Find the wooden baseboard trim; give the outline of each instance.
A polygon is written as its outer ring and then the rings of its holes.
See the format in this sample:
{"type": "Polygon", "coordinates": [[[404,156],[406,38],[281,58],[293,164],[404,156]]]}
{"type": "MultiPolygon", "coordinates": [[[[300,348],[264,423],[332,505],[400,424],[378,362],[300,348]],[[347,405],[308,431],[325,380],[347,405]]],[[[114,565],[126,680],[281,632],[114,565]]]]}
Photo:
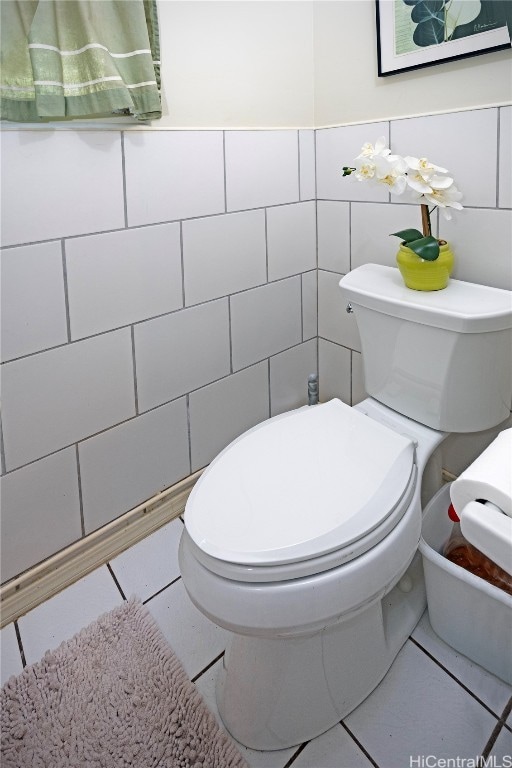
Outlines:
{"type": "Polygon", "coordinates": [[[0,587],[0,628],[10,623],[116,556],[184,512],[186,502],[195,483],[201,474],[202,470],[193,474],[94,532],[64,549],[0,587]]]}

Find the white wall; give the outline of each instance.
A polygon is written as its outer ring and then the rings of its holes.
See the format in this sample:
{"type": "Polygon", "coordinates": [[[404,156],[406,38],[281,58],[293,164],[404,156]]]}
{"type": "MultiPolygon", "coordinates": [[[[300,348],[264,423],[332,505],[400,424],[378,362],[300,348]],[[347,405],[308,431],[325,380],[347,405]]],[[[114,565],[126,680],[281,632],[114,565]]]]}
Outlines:
{"type": "Polygon", "coordinates": [[[512,100],[512,52],[508,50],[460,60],[387,77],[377,77],[375,0],[351,0],[331,1],[320,0],[314,4],[315,61],[315,127],[426,114],[500,104],[512,100]]]}
{"type": "Polygon", "coordinates": [[[219,2],[180,0],[158,0],[165,116],[154,125],[162,127],[187,128],[227,127],[312,127],[314,102],[313,31],[313,3],[308,1],[291,2],[250,0],[219,2]]]}
{"type": "Polygon", "coordinates": [[[511,51],[502,51],[383,78],[377,76],[375,1],[369,0],[159,0],[164,116],[154,127],[187,128],[246,128],[317,127],[425,114],[507,103],[512,99],[511,51]]]}

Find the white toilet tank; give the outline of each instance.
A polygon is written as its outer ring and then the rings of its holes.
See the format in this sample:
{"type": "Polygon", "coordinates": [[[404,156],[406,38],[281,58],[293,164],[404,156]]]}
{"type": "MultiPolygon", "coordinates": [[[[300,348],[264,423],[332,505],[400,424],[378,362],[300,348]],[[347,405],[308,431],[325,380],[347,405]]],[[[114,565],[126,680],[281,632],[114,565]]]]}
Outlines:
{"type": "Polygon", "coordinates": [[[430,292],[415,291],[405,287],[398,269],[372,264],[366,264],[351,271],[339,281],[343,297],[353,308],[361,339],[366,391],[371,396],[399,413],[437,430],[449,432],[477,432],[496,426],[509,416],[512,402],[512,292],[451,279],[446,289],[430,292]]]}

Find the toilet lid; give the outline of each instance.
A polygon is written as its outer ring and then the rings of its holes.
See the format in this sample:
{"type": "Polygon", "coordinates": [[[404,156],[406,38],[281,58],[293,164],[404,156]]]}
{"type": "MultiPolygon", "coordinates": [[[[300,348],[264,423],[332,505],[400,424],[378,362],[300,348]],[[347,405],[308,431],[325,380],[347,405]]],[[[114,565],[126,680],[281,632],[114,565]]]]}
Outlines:
{"type": "Polygon", "coordinates": [[[211,556],[228,562],[251,565],[277,565],[315,557],[344,547],[367,535],[390,515],[405,493],[414,465],[414,445],[412,440],[335,399],[321,405],[303,408],[273,418],[253,428],[234,441],[210,464],[194,487],[186,505],[185,522],[189,535],[201,550],[211,556]]]}

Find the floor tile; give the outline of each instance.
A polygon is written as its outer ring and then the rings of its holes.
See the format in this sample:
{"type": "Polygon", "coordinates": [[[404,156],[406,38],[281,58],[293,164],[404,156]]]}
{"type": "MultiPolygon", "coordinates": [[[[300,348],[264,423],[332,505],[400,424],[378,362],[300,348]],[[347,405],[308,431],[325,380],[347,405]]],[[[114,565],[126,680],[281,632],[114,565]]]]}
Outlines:
{"type": "Polygon", "coordinates": [[[455,650],[447,644],[435,633],[430,624],[428,612],[425,613],[411,636],[464,685],[476,694],[499,718],[512,693],[512,687],[455,650]]]}
{"type": "Polygon", "coordinates": [[[337,725],[308,743],[304,749],[293,763],[293,768],[371,768],[372,764],[348,733],[341,725],[337,725]]]}
{"type": "Polygon", "coordinates": [[[0,685],[2,685],[13,675],[17,675],[23,671],[22,661],[15,630],[14,623],[10,623],[1,630],[0,635],[0,685]]]}
{"type": "Polygon", "coordinates": [[[96,619],[102,614],[122,603],[122,598],[106,566],[102,566],[20,618],[18,624],[27,665],[40,660],[46,651],[55,649],[65,640],[69,639],[80,630],[96,619]]]}
{"type": "Polygon", "coordinates": [[[434,755],[438,758],[473,758],[483,750],[497,722],[495,718],[436,664],[411,642],[407,641],[385,678],[375,691],[355,710],[345,720],[347,727],[380,768],[392,768],[409,765],[411,756],[434,755]]]}
{"type": "Polygon", "coordinates": [[[137,595],[142,601],[146,600],[180,576],[178,561],[178,547],[184,525],[179,518],[167,524],[130,548],[118,556],[109,563],[126,597],[137,595]]]}
{"type": "Polygon", "coordinates": [[[493,756],[494,760],[493,766],[512,766],[512,732],[506,728],[502,728],[495,743],[490,752],[489,757],[493,756]]]}
{"type": "Polygon", "coordinates": [[[191,602],[181,579],[146,603],[147,607],[156,621],[170,645],[182,663],[185,670],[190,677],[194,677],[218,656],[225,649],[229,636],[227,631],[217,626],[203,615],[191,602]]]}
{"type": "MultiPolygon", "coordinates": [[[[235,740],[236,745],[243,756],[252,768],[283,768],[297,750],[297,746],[288,749],[269,752],[265,752],[249,749],[235,740]]],[[[215,686],[216,680],[222,660],[220,660],[204,673],[196,682],[197,687],[204,699],[206,704],[211,712],[215,715],[222,727],[224,727],[217,708],[215,690],[215,686]]],[[[316,766],[313,768],[320,768],[320,766],[316,766]]]]}

